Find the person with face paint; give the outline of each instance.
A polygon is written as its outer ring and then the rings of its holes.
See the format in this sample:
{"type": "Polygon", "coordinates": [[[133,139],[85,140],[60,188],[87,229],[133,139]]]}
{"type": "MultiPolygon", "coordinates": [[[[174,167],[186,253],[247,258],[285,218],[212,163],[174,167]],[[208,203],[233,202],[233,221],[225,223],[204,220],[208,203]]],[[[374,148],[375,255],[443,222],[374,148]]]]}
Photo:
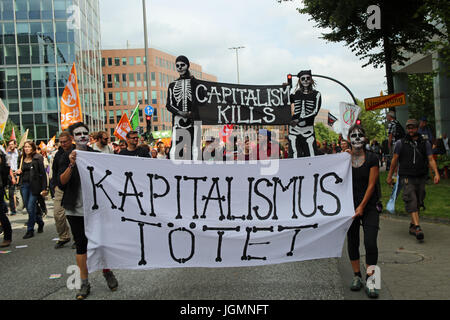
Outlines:
{"type": "Polygon", "coordinates": [[[33,141],[26,141],[23,148],[23,154],[19,160],[20,164],[20,168],[15,173],[20,176],[19,185],[21,185],[21,191],[24,203],[25,206],[29,215],[27,226],[27,231],[23,238],[24,240],[34,236],[34,226],[36,222],[38,225],[38,234],[43,232],[44,223],[41,216],[37,214],[37,197],[40,195],[47,196],[47,175],[44,166],[43,157],[37,153],[37,148],[33,141]]]}
{"type": "Polygon", "coordinates": [[[347,151],[351,154],[352,166],[353,197],[355,212],[352,223],[347,234],[348,252],[354,274],[350,289],[353,291],[359,291],[362,287],[359,247],[360,243],[360,226],[362,225],[364,233],[364,243],[366,254],[366,292],[370,298],[377,298],[380,290],[368,284],[367,279],[373,273],[369,274],[369,267],[377,264],[378,257],[377,238],[379,227],[379,213],[376,207],[378,196],[376,189],[379,176],[379,166],[378,159],[374,153],[367,151],[365,147],[366,141],[365,130],[359,125],[354,125],[349,130],[350,145],[352,149],[347,151]]]}
{"type": "MultiPolygon", "coordinates": [[[[69,131],[75,142],[75,150],[71,150],[65,153],[61,158],[59,166],[58,180],[58,185],[64,192],[63,197],[61,202],[71,229],[76,245],[76,259],[77,265],[80,269],[81,287],[76,296],[77,300],[85,299],[90,294],[90,286],[88,278],[87,259],[87,252],[88,240],[85,234],[84,223],[84,214],[80,175],[77,168],[76,163],[77,150],[84,151],[95,151],[88,146],[89,138],[89,134],[88,127],[83,123],[79,122],[71,125],[69,131]]],[[[111,291],[115,291],[118,287],[118,283],[112,271],[108,269],[104,269],[103,274],[111,291]]]]}
{"type": "Polygon", "coordinates": [[[314,124],[314,120],[319,112],[321,105],[321,93],[315,90],[314,91],[315,83],[312,77],[311,70],[306,70],[304,71],[300,71],[297,76],[299,80],[296,88],[290,99],[291,100],[292,120],[289,127],[289,133],[288,137],[290,142],[289,156],[294,158],[314,156],[318,154],[318,150],[315,137],[314,124]]]}
{"type": "Polygon", "coordinates": [[[169,159],[198,159],[199,153],[198,146],[198,136],[201,132],[198,127],[194,125],[193,93],[195,85],[195,79],[189,71],[190,63],[187,57],[181,55],[176,58],[176,69],[180,76],[178,79],[170,83],[168,89],[168,97],[166,107],[168,111],[172,113],[172,140],[169,155],[169,159]],[[188,149],[187,154],[183,153],[186,146],[188,149]]]}
{"type": "Polygon", "coordinates": [[[434,172],[434,183],[438,184],[440,180],[440,176],[433,155],[430,142],[419,133],[419,125],[416,119],[409,119],[406,123],[407,135],[402,139],[396,142],[394,148],[394,154],[386,182],[390,185],[393,185],[392,177],[398,166],[398,173],[400,180],[404,187],[403,196],[403,200],[405,204],[405,209],[411,216],[411,222],[409,228],[409,234],[414,235],[418,241],[423,241],[424,235],[419,223],[419,217],[420,207],[424,207],[425,187],[429,166],[434,172]]]}

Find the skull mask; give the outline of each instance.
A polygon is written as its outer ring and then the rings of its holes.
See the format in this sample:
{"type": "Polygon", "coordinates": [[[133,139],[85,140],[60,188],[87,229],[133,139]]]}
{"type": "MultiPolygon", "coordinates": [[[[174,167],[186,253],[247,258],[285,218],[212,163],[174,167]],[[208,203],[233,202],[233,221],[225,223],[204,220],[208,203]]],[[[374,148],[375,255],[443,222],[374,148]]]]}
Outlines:
{"type": "Polygon", "coordinates": [[[350,140],[352,147],[356,149],[360,149],[363,148],[365,141],[365,136],[363,132],[359,129],[357,128],[351,132],[350,136],[350,140]]]}
{"type": "Polygon", "coordinates": [[[190,65],[189,60],[184,56],[181,56],[177,57],[175,64],[177,72],[179,73],[180,77],[186,76],[189,71],[188,72],[190,65]]]}
{"type": "Polygon", "coordinates": [[[86,147],[86,146],[89,141],[89,134],[88,130],[84,127],[79,127],[75,129],[74,129],[73,133],[74,137],[74,140],[77,146],[82,147],[86,147]]]}
{"type": "Polygon", "coordinates": [[[300,86],[302,91],[307,92],[311,91],[313,82],[312,77],[311,70],[303,70],[305,71],[300,71],[297,76],[299,80],[299,84],[300,86]]]}

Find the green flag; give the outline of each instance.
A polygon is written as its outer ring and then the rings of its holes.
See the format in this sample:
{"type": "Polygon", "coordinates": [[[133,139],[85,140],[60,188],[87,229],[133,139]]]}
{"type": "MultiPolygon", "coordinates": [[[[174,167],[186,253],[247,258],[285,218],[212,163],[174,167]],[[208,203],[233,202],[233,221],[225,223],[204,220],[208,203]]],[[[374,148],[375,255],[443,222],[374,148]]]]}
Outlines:
{"type": "Polygon", "coordinates": [[[130,121],[133,130],[136,130],[139,125],[139,103],[138,103],[131,116],[130,121]]]}

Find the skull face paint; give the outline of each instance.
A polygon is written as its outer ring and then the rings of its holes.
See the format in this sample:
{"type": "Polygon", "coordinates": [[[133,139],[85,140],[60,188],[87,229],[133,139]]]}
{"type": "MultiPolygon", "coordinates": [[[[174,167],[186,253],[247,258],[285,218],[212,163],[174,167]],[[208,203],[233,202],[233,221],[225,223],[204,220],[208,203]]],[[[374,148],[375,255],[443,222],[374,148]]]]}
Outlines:
{"type": "Polygon", "coordinates": [[[356,149],[359,149],[363,148],[365,141],[365,137],[364,133],[360,130],[358,129],[356,129],[352,131],[350,135],[350,140],[352,147],[356,149]]]}
{"type": "Polygon", "coordinates": [[[302,75],[299,79],[300,83],[302,87],[307,88],[311,85],[312,81],[312,79],[310,75],[302,75]]]}
{"type": "Polygon", "coordinates": [[[188,69],[188,65],[185,63],[181,61],[180,61],[176,63],[176,69],[180,76],[181,76],[185,75],[188,69]]]}
{"type": "Polygon", "coordinates": [[[75,144],[79,147],[86,147],[88,142],[89,142],[89,134],[88,130],[84,127],[77,127],[73,132],[75,144]]]}

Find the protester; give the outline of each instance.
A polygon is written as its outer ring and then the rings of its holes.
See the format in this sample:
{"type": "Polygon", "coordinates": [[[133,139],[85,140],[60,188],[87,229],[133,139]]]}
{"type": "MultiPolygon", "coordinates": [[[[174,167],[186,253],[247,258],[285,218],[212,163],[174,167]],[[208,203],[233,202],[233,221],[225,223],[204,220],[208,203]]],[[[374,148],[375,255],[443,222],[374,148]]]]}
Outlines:
{"type": "Polygon", "coordinates": [[[379,228],[379,213],[376,207],[377,198],[376,187],[379,176],[378,158],[371,152],[367,152],[364,146],[366,141],[365,130],[359,125],[355,125],[350,128],[348,133],[350,140],[352,149],[348,151],[352,156],[353,202],[354,200],[355,214],[353,217],[353,221],[347,234],[348,252],[354,274],[350,289],[353,291],[359,291],[362,287],[359,246],[360,244],[360,225],[362,225],[364,234],[364,244],[366,253],[365,257],[367,274],[366,275],[366,293],[371,298],[377,298],[380,290],[368,285],[367,280],[373,273],[369,274],[370,270],[370,266],[376,266],[378,259],[377,237],[379,228]]]}
{"type": "Polygon", "coordinates": [[[139,139],[137,131],[129,131],[126,136],[127,140],[127,148],[121,150],[120,155],[136,156],[141,157],[145,157],[150,158],[149,150],[140,146],[138,148],[138,139],[139,139]]]}
{"type": "Polygon", "coordinates": [[[345,140],[341,140],[340,143],[340,147],[341,151],[339,152],[344,152],[349,149],[350,149],[350,147],[347,141],[345,140]]]}
{"type": "Polygon", "coordinates": [[[38,196],[47,196],[47,176],[44,167],[43,157],[37,153],[36,145],[31,141],[26,141],[23,148],[23,153],[20,159],[19,169],[15,173],[20,176],[19,184],[21,185],[21,190],[25,207],[26,207],[29,217],[27,225],[27,231],[23,238],[24,240],[34,236],[34,226],[36,222],[38,225],[38,234],[43,232],[44,223],[41,216],[37,214],[37,207],[36,205],[38,196]]]}
{"type": "Polygon", "coordinates": [[[118,141],[114,141],[112,144],[112,149],[113,147],[114,154],[119,154],[121,150],[120,146],[118,141]]]}
{"type": "Polygon", "coordinates": [[[62,201],[64,192],[62,188],[58,186],[58,175],[61,164],[61,160],[65,157],[64,153],[69,153],[75,149],[75,145],[72,143],[73,141],[72,137],[69,132],[65,131],[60,134],[59,137],[60,146],[57,152],[54,157],[52,165],[52,173],[51,184],[55,186],[55,195],[53,200],[54,202],[54,215],[55,225],[58,236],[58,240],[55,245],[55,249],[60,249],[67,243],[71,241],[70,229],[68,225],[64,207],[62,205],[62,201]]]}
{"type": "MultiPolygon", "coordinates": [[[[88,279],[87,258],[87,252],[88,240],[85,234],[84,223],[84,216],[81,181],[76,163],[76,150],[91,151],[95,151],[87,145],[89,140],[88,128],[82,121],[69,126],[69,132],[75,141],[76,147],[74,151],[64,153],[60,162],[59,175],[59,185],[64,189],[64,193],[62,203],[74,237],[76,245],[76,258],[77,264],[80,270],[81,286],[80,290],[76,293],[76,299],[79,300],[85,299],[90,293],[90,284],[88,279]]],[[[115,291],[118,287],[118,283],[112,271],[108,269],[103,269],[103,275],[106,280],[107,284],[111,291],[115,291]]]]}
{"type": "Polygon", "coordinates": [[[120,149],[119,154],[120,152],[121,151],[127,148],[127,146],[128,146],[126,141],[124,140],[120,140],[119,145],[120,149]]]}
{"type": "Polygon", "coordinates": [[[161,141],[160,140],[157,144],[157,154],[156,158],[161,159],[167,159],[166,156],[165,150],[165,146],[163,142],[161,141]]]}
{"type": "Polygon", "coordinates": [[[370,147],[371,151],[376,154],[377,157],[379,161],[380,164],[382,159],[381,148],[377,140],[373,140],[370,147]]]}
{"type": "Polygon", "coordinates": [[[389,154],[387,158],[387,168],[390,168],[390,164],[392,160],[393,154],[394,144],[405,136],[405,132],[403,128],[399,122],[396,118],[395,112],[391,111],[387,114],[388,126],[388,131],[387,129],[388,138],[388,142],[389,154]]]}
{"type": "Polygon", "coordinates": [[[422,135],[418,133],[418,122],[414,119],[409,119],[406,124],[408,134],[402,139],[396,142],[394,150],[394,155],[386,182],[391,186],[393,183],[392,177],[398,166],[399,168],[399,178],[404,187],[403,196],[403,200],[405,204],[405,209],[411,216],[411,221],[409,229],[409,233],[415,236],[417,240],[423,241],[424,235],[419,223],[419,217],[420,207],[424,208],[425,190],[425,185],[428,172],[428,165],[435,172],[434,183],[438,185],[440,177],[437,166],[432,154],[431,145],[429,140],[424,139],[422,135]]]}
{"type": "Polygon", "coordinates": [[[157,150],[152,148],[150,154],[151,152],[151,158],[156,159],[158,155],[158,154],[157,150]]]}
{"type": "Polygon", "coordinates": [[[99,131],[95,136],[96,141],[97,142],[90,146],[95,150],[104,153],[113,154],[114,152],[113,148],[108,144],[109,138],[107,132],[103,131],[99,131]]]}
{"type": "Polygon", "coordinates": [[[444,144],[444,149],[445,147],[446,153],[449,157],[450,155],[450,150],[449,141],[446,133],[443,133],[442,136],[442,140],[444,144]]]}
{"type": "Polygon", "coordinates": [[[3,248],[9,247],[12,241],[12,230],[10,222],[7,216],[8,208],[4,200],[5,194],[5,188],[8,184],[9,178],[14,179],[13,174],[12,176],[12,171],[9,166],[7,161],[6,156],[1,150],[0,152],[0,220],[1,228],[3,232],[4,236],[3,242],[0,243],[0,247],[3,248]]]}
{"type": "MultiPolygon", "coordinates": [[[[15,172],[18,167],[18,161],[19,153],[17,149],[17,144],[16,140],[11,140],[8,142],[8,146],[6,150],[6,159],[7,163],[11,169],[13,174],[9,176],[8,185],[8,193],[9,203],[10,215],[12,216],[16,214],[16,206],[17,206],[15,194],[16,185],[15,172]]],[[[7,185],[2,185],[5,187],[7,185]]]]}
{"type": "Polygon", "coordinates": [[[431,128],[428,124],[427,117],[422,117],[420,120],[419,125],[418,134],[422,135],[422,137],[425,141],[426,140],[430,141],[430,144],[434,139],[434,137],[433,132],[431,128]]]}

